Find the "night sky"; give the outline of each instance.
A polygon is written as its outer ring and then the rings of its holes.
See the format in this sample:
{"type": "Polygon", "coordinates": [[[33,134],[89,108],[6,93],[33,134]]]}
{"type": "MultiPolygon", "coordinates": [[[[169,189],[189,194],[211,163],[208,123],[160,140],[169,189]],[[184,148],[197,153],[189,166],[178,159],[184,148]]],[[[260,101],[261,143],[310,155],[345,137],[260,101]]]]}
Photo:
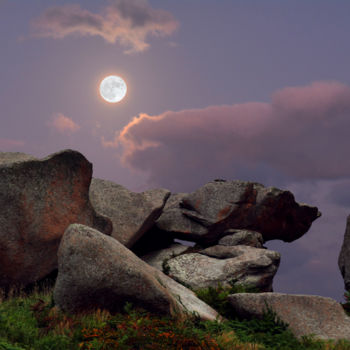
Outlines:
{"type": "Polygon", "coordinates": [[[274,281],[274,291],[279,292],[328,296],[343,302],[344,285],[337,265],[337,261],[345,230],[346,218],[350,211],[350,68],[350,2],[346,0],[255,0],[128,0],[94,1],[0,0],[0,151],[21,151],[41,158],[60,150],[70,148],[80,151],[94,165],[94,176],[113,181],[135,191],[164,187],[174,192],[190,192],[216,178],[254,181],[292,191],[298,201],[317,206],[322,214],[305,236],[294,242],[270,241],[266,245],[282,254],[281,264],[274,281]],[[99,94],[99,83],[106,75],[120,75],[127,82],[128,92],[124,100],[115,104],[104,101],[99,94]]]}

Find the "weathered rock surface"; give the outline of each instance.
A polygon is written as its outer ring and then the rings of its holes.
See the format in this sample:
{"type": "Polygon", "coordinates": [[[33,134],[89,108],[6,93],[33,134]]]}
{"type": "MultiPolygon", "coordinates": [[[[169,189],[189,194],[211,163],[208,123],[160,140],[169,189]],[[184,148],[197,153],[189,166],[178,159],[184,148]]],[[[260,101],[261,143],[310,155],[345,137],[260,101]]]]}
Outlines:
{"type": "Polygon", "coordinates": [[[239,293],[228,296],[229,301],[237,313],[243,317],[254,317],[261,318],[264,310],[266,310],[265,302],[277,313],[281,320],[289,324],[291,330],[297,337],[301,337],[305,335],[315,334],[316,337],[322,339],[346,339],[350,340],[350,319],[345,313],[341,305],[333,299],[319,296],[307,295],[296,295],[277,293],[239,293]]]}
{"type": "Polygon", "coordinates": [[[225,232],[225,236],[218,241],[218,245],[230,246],[243,245],[249,246],[257,248],[262,248],[263,246],[263,238],[261,234],[261,233],[254,231],[248,230],[244,230],[230,229],[225,232]]]}
{"type": "Polygon", "coordinates": [[[224,286],[229,286],[233,284],[242,284],[254,287],[261,291],[272,291],[272,280],[278,268],[280,260],[280,254],[276,252],[265,249],[260,249],[247,246],[218,246],[210,247],[197,253],[188,253],[180,255],[167,261],[166,266],[169,276],[182,283],[189,286],[194,289],[209,287],[216,287],[219,283],[224,286]]]}
{"type": "Polygon", "coordinates": [[[344,280],[345,289],[350,292],[350,214],[347,218],[346,229],[344,236],[344,238],[339,257],[338,261],[338,265],[344,280]]]}
{"type": "Polygon", "coordinates": [[[92,165],[81,153],[71,150],[64,150],[40,160],[22,153],[0,153],[0,287],[7,289],[12,286],[24,286],[41,279],[57,268],[57,250],[65,229],[72,223],[81,223],[95,228],[107,234],[112,231],[112,224],[108,218],[96,214],[90,203],[88,194],[92,173],[92,165]]]}
{"type": "Polygon", "coordinates": [[[194,192],[185,196],[181,194],[173,198],[172,205],[164,208],[163,213],[157,221],[157,227],[163,231],[175,234],[176,238],[193,241],[209,245],[215,243],[224,236],[228,229],[247,229],[260,232],[263,236],[264,241],[279,239],[288,242],[294,241],[308,231],[313,221],[321,215],[317,208],[295,202],[293,193],[272,187],[265,188],[262,184],[236,180],[234,181],[214,181],[208,183],[194,192]]]}
{"type": "Polygon", "coordinates": [[[187,312],[197,311],[203,319],[215,319],[219,314],[195,296],[193,292],[175,282],[161,272],[145,263],[118,241],[89,227],[77,224],[73,224],[68,227],[62,239],[58,253],[58,275],[54,291],[54,300],[61,309],[74,313],[99,308],[115,311],[121,310],[127,301],[155,313],[182,317],[187,312]]]}
{"type": "Polygon", "coordinates": [[[159,270],[163,272],[163,263],[171,258],[172,258],[182,253],[188,249],[190,247],[175,243],[170,246],[170,247],[155,251],[153,251],[145,255],[139,257],[148,264],[159,270]]]}
{"type": "Polygon", "coordinates": [[[157,189],[146,191],[142,193],[136,193],[128,190],[124,187],[110,181],[93,178],[90,187],[90,200],[95,209],[100,213],[108,217],[112,220],[113,226],[112,236],[124,245],[130,248],[138,240],[154,225],[155,221],[160,215],[168,197],[170,196],[170,191],[163,189],[157,189]]]}
{"type": "Polygon", "coordinates": [[[12,165],[19,162],[31,160],[38,160],[38,159],[32,156],[25,153],[19,152],[0,152],[0,165],[12,165]]]}

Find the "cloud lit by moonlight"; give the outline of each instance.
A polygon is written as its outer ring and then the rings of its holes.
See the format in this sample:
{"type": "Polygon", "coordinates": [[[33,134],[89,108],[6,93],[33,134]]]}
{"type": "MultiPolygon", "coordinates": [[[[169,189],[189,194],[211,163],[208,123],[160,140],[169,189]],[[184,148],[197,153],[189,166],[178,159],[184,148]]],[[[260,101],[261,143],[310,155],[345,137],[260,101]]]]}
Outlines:
{"type": "Polygon", "coordinates": [[[100,94],[104,100],[110,103],[116,103],[120,101],[125,97],[127,90],[127,86],[125,82],[121,77],[112,75],[104,78],[100,84],[100,94]]]}

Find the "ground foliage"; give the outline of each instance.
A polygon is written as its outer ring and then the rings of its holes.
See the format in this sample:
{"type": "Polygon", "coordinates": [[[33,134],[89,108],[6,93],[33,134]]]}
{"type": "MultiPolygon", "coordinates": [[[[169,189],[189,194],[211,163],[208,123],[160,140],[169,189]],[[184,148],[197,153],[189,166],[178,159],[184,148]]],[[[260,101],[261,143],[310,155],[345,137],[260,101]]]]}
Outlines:
{"type": "Polygon", "coordinates": [[[288,325],[284,323],[268,308],[262,320],[244,320],[236,318],[232,310],[225,312],[228,305],[224,297],[227,293],[247,291],[237,286],[227,290],[221,286],[214,288],[197,291],[198,296],[225,314],[227,321],[221,323],[214,321],[202,321],[195,315],[184,321],[176,320],[169,317],[159,317],[139,308],[134,308],[132,304],[126,302],[123,312],[112,314],[105,310],[96,310],[92,313],[87,314],[71,315],[64,313],[55,306],[52,296],[52,289],[36,291],[29,293],[15,293],[0,300],[0,350],[64,350],[79,349],[84,350],[137,349],[212,350],[227,349],[240,350],[249,349],[253,350],[268,349],[334,349],[339,350],[350,349],[350,342],[324,342],[316,340],[311,337],[306,337],[299,342],[288,329],[288,325]]]}
{"type": "Polygon", "coordinates": [[[345,303],[342,303],[342,305],[344,309],[348,316],[349,315],[350,317],[350,291],[347,291],[344,293],[345,303]]]}

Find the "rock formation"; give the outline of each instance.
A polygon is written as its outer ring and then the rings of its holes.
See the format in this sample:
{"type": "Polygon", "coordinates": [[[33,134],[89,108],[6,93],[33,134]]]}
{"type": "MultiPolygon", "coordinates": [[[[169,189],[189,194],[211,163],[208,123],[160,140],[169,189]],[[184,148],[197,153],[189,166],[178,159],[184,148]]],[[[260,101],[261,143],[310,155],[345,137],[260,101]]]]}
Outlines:
{"type": "Polygon", "coordinates": [[[54,290],[54,300],[61,309],[71,312],[85,311],[100,308],[112,311],[121,311],[126,302],[131,302],[135,305],[155,313],[180,317],[187,312],[197,312],[201,318],[213,320],[220,315],[196,297],[194,293],[172,280],[167,276],[145,263],[115,239],[89,227],[77,224],[72,224],[67,229],[62,239],[58,253],[58,275],[54,290]]]}
{"type": "Polygon", "coordinates": [[[166,201],[170,195],[170,191],[163,189],[157,189],[146,191],[142,193],[136,193],[128,190],[122,186],[109,181],[93,178],[90,187],[90,200],[95,209],[100,213],[109,217],[112,221],[114,229],[111,235],[125,246],[129,248],[143,236],[153,226],[155,221],[161,214],[166,201]]]}
{"type": "MultiPolygon", "coordinates": [[[[64,150],[40,160],[23,153],[0,153],[0,289],[37,282],[58,267],[58,275],[54,290],[54,300],[61,309],[71,312],[87,311],[96,308],[118,311],[128,302],[159,314],[172,315],[182,318],[194,312],[206,320],[220,319],[217,312],[200,300],[185,285],[195,289],[209,286],[242,284],[256,288],[262,292],[272,291],[272,281],[280,262],[280,254],[262,247],[265,241],[276,239],[291,242],[306,233],[315,219],[320,216],[317,208],[295,202],[292,193],[250,182],[221,180],[210,182],[192,193],[170,194],[169,190],[159,189],[136,194],[110,181],[95,179],[91,182],[92,166],[78,151],[64,150]],[[174,238],[197,242],[193,248],[174,242],[174,238]]],[[[261,317],[266,301],[298,336],[314,333],[319,337],[337,339],[350,337],[350,322],[339,303],[324,297],[266,293],[248,294],[242,293],[229,296],[231,303],[240,315],[261,317]]],[[[339,262],[346,288],[350,290],[350,215],[339,262]]]]}
{"type": "Polygon", "coordinates": [[[280,260],[280,254],[276,252],[265,249],[260,249],[242,245],[236,246],[223,246],[217,245],[195,253],[182,254],[170,259],[166,262],[166,270],[169,276],[182,283],[196,289],[211,287],[216,287],[220,284],[227,287],[235,285],[243,285],[255,288],[260,291],[272,291],[272,280],[278,268],[280,260]]]}
{"type": "Polygon", "coordinates": [[[109,219],[97,214],[90,203],[88,193],[92,172],[92,164],[88,162],[84,156],[78,152],[70,150],[66,150],[54,154],[40,160],[22,153],[0,153],[0,287],[7,289],[12,286],[23,286],[41,279],[57,268],[57,250],[62,236],[66,228],[72,223],[81,223],[95,228],[107,234],[111,233],[112,225],[109,219]]]}
{"type": "Polygon", "coordinates": [[[346,339],[350,340],[350,318],[345,313],[341,305],[333,299],[319,296],[309,295],[294,295],[278,293],[239,293],[228,296],[228,300],[239,316],[249,318],[253,317],[257,318],[261,318],[268,305],[278,316],[283,321],[289,324],[290,330],[299,338],[305,335],[314,334],[317,338],[324,339],[346,339]]]}
{"type": "Polygon", "coordinates": [[[171,197],[171,205],[166,205],[162,214],[157,221],[157,227],[164,232],[174,234],[176,238],[193,241],[207,245],[212,245],[226,235],[230,234],[230,229],[247,229],[257,231],[261,233],[265,242],[269,240],[280,239],[286,242],[290,242],[299,238],[308,231],[313,221],[321,215],[317,208],[295,202],[293,194],[288,191],[283,191],[273,187],[266,188],[261,184],[236,180],[237,181],[211,181],[194,192],[187,195],[181,194],[171,197]]]}
{"type": "Polygon", "coordinates": [[[186,251],[189,247],[178,243],[173,243],[175,244],[172,244],[167,248],[162,249],[153,251],[140,257],[145,262],[161,271],[165,272],[163,268],[166,262],[170,259],[186,251]]]}
{"type": "Polygon", "coordinates": [[[344,280],[345,289],[350,292],[350,214],[347,218],[346,228],[344,236],[344,238],[339,257],[338,261],[338,265],[340,269],[342,276],[344,280]]]}

